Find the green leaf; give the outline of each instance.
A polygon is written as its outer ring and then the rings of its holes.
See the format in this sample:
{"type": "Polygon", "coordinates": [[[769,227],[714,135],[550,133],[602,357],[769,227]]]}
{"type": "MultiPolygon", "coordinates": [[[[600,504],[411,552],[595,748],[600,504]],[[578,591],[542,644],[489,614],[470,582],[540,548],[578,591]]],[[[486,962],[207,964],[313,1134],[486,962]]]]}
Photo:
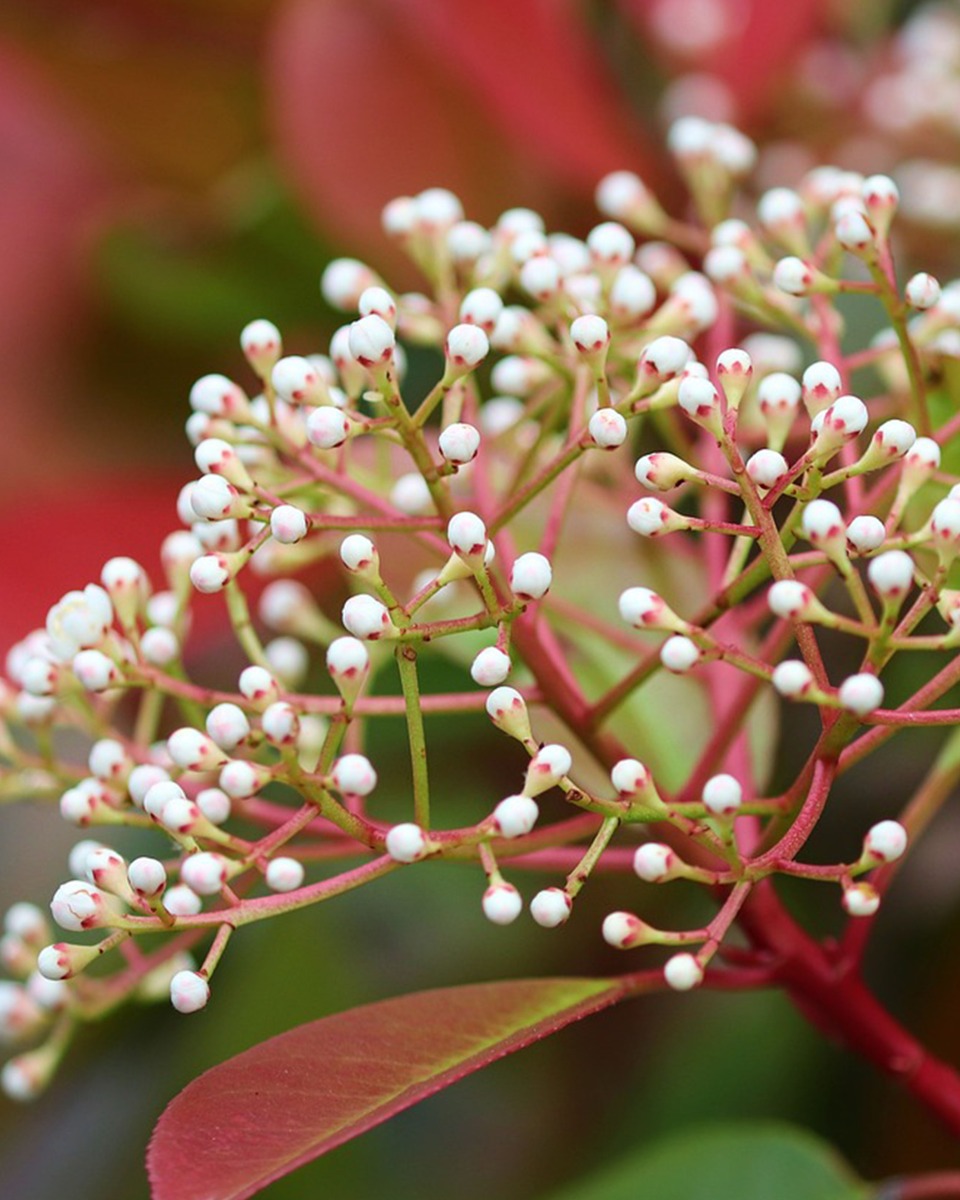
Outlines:
{"type": "Polygon", "coordinates": [[[658,1141],[628,1158],[544,1200],[683,1200],[808,1200],[865,1200],[871,1189],[859,1179],[829,1145],[811,1133],[785,1123],[761,1121],[703,1126],[658,1141]]]}

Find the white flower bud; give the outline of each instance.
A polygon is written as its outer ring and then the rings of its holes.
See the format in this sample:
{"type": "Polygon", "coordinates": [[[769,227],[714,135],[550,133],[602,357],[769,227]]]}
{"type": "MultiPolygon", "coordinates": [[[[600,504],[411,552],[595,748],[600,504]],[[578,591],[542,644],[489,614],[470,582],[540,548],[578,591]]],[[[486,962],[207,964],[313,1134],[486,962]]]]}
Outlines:
{"type": "Polygon", "coordinates": [[[867,673],[860,673],[848,677],[840,686],[838,696],[841,706],[846,710],[858,716],[865,716],[879,708],[883,701],[884,689],[882,683],[874,675],[867,673]]]}
{"type": "Polygon", "coordinates": [[[417,224],[427,232],[445,231],[463,218],[463,209],[459,198],[446,188],[432,187],[421,192],[415,197],[417,224]]]}
{"type": "Polygon", "coordinates": [[[657,452],[640,457],[637,461],[635,468],[636,478],[642,485],[652,490],[668,491],[691,478],[695,473],[695,469],[688,463],[670,452],[657,452]]]}
{"type": "Polygon", "coordinates": [[[739,782],[732,776],[728,774],[718,774],[707,781],[702,790],[702,802],[708,811],[717,816],[731,816],[739,809],[742,803],[742,788],[739,782]]]}
{"type": "Polygon", "coordinates": [[[560,744],[547,744],[541,747],[528,766],[523,791],[527,796],[535,796],[557,785],[569,772],[572,766],[572,759],[568,750],[560,744]]]}
{"type": "Polygon", "coordinates": [[[596,207],[605,214],[617,220],[628,220],[636,214],[644,212],[652,199],[650,192],[639,176],[627,170],[618,170],[603,177],[597,185],[594,195],[596,207]]]}
{"type": "Polygon", "coordinates": [[[237,490],[227,479],[220,475],[207,474],[195,482],[190,492],[190,504],[197,517],[208,520],[219,520],[249,515],[249,504],[241,498],[237,490]]]}
{"type": "Polygon", "coordinates": [[[377,316],[389,325],[392,329],[396,329],[397,311],[396,302],[389,292],[384,288],[378,285],[366,287],[359,297],[357,307],[361,317],[372,316],[377,316]]]}
{"type": "Polygon", "coordinates": [[[490,345],[487,335],[480,327],[465,323],[454,326],[447,335],[445,349],[448,364],[458,375],[465,374],[479,365],[489,353],[490,345]]]}
{"type": "Polygon", "coordinates": [[[907,832],[903,825],[894,820],[884,820],[871,827],[864,838],[862,860],[877,864],[893,862],[901,858],[906,849],[908,840],[907,832]]]}
{"type": "Polygon", "coordinates": [[[439,436],[439,449],[445,460],[458,465],[468,463],[475,458],[479,449],[481,438],[479,431],[472,425],[465,423],[455,423],[446,427],[439,436]]]}
{"type": "Polygon", "coordinates": [[[377,774],[373,766],[367,758],[361,754],[351,753],[343,756],[337,760],[332,769],[331,776],[334,785],[341,793],[360,796],[369,796],[377,785],[377,774]]]}
{"type": "Polygon", "coordinates": [[[829,554],[838,547],[845,553],[846,539],[846,531],[842,515],[838,507],[829,500],[818,499],[811,502],[804,508],[801,523],[804,535],[815,547],[823,549],[829,554]]]}
{"type": "Polygon", "coordinates": [[[668,639],[661,648],[660,655],[660,661],[665,668],[675,674],[683,674],[690,670],[699,660],[701,656],[700,650],[693,641],[683,635],[675,635],[668,639]]]}
{"type": "Polygon", "coordinates": [[[860,256],[876,250],[876,235],[863,213],[852,209],[841,214],[834,223],[834,234],[839,244],[852,253],[860,256]]]}
{"type": "Polygon", "coordinates": [[[783,455],[773,449],[761,449],[753,454],[747,461],[746,470],[748,475],[758,487],[765,489],[772,489],[788,474],[789,466],[783,455]]]}
{"type": "Polygon", "coordinates": [[[714,283],[730,285],[734,280],[745,278],[750,272],[746,256],[741,249],[732,245],[713,246],[704,257],[703,265],[705,273],[714,283]]]}
{"type": "Polygon", "coordinates": [[[633,237],[624,226],[611,220],[594,227],[587,236],[586,242],[594,261],[601,267],[622,267],[632,259],[636,245],[633,237]]]}
{"type": "Polygon", "coordinates": [[[632,587],[622,592],[617,603],[621,618],[628,624],[636,628],[646,628],[679,633],[684,633],[689,629],[689,625],[678,617],[658,594],[647,588],[641,587],[632,587]]]}
{"type": "Polygon", "coordinates": [[[935,506],[930,517],[929,525],[933,540],[938,549],[948,552],[956,552],[960,543],[960,499],[949,495],[935,506]]]}
{"type": "Polygon", "coordinates": [[[331,261],[324,270],[320,282],[320,291],[329,305],[342,311],[352,311],[356,309],[360,296],[366,288],[375,282],[375,275],[367,265],[357,260],[349,258],[338,258],[331,261]]]}
{"type": "Polygon", "coordinates": [[[485,706],[488,714],[495,725],[510,736],[522,741],[530,739],[531,733],[526,704],[520,692],[508,686],[499,686],[488,694],[485,706]]]}
{"type": "Polygon", "coordinates": [[[181,877],[184,883],[200,896],[218,894],[226,883],[227,875],[227,861],[221,854],[203,851],[190,855],[184,861],[181,867],[181,877]]]}
{"type": "Polygon", "coordinates": [[[602,317],[595,315],[584,315],[575,319],[570,326],[570,333],[572,341],[580,353],[587,356],[596,355],[605,350],[610,341],[610,332],[607,323],[602,317]]]}
{"type": "Polygon", "coordinates": [[[846,533],[848,546],[859,554],[866,554],[882,545],[886,535],[884,523],[873,515],[862,515],[853,519],[847,527],[846,533]]]}
{"type": "Polygon", "coordinates": [[[552,581],[552,566],[545,556],[537,552],[528,552],[520,555],[514,562],[510,574],[510,587],[514,594],[523,601],[534,601],[543,597],[550,588],[552,581]]]}
{"type": "Polygon", "coordinates": [[[223,589],[230,580],[232,575],[229,563],[225,555],[219,553],[204,555],[197,558],[191,565],[189,571],[190,580],[196,590],[205,594],[213,594],[223,589]]]}
{"type": "Polygon", "coordinates": [[[265,881],[272,890],[283,893],[293,891],[302,886],[305,875],[304,866],[297,860],[290,857],[280,857],[272,859],[268,864],[265,873],[265,881]]]}
{"type": "Polygon", "coordinates": [[[602,925],[602,937],[607,944],[618,949],[625,949],[637,943],[638,936],[644,928],[643,924],[637,917],[630,913],[621,911],[617,911],[606,915],[602,925]]]}
{"type": "Polygon", "coordinates": [[[391,360],[396,343],[394,334],[389,324],[376,314],[359,318],[349,326],[349,346],[352,356],[365,368],[375,368],[391,360]]]}
{"type": "Polygon", "coordinates": [[[812,673],[805,663],[799,660],[784,660],[773,670],[772,681],[773,685],[779,694],[787,698],[798,698],[808,691],[812,687],[814,682],[812,673]]]}
{"type": "Polygon", "coordinates": [[[782,580],[773,584],[768,594],[768,605],[774,614],[786,619],[807,620],[819,612],[820,606],[813,593],[807,586],[796,580],[782,580]]]}
{"type": "Polygon", "coordinates": [[[374,640],[395,635],[396,629],[385,606],[373,597],[365,593],[350,597],[344,604],[341,615],[342,623],[347,630],[356,637],[365,640],[374,640]]]}
{"type": "Polygon", "coordinates": [[[507,797],[495,806],[493,813],[494,826],[503,838],[510,839],[525,835],[531,832],[539,815],[539,809],[535,800],[527,795],[518,794],[507,797]]]}
{"type": "MultiPolygon", "coordinates": [[[[234,760],[226,764],[219,773],[218,785],[228,796],[234,799],[247,798],[254,795],[270,778],[270,768],[241,760],[234,760]]],[[[168,824],[167,817],[167,809],[164,813],[164,824],[168,824]]]]}
{"type": "Polygon", "coordinates": [[[144,796],[140,806],[149,815],[160,821],[167,804],[175,800],[185,800],[186,796],[181,786],[177,783],[167,778],[156,782],[149,788],[144,796]]]}
{"type": "Polygon", "coordinates": [[[519,274],[519,280],[522,288],[538,302],[546,303],[559,293],[561,284],[560,268],[554,259],[544,254],[530,257],[522,264],[519,274]]]}
{"type": "Polygon", "coordinates": [[[779,260],[774,267],[773,276],[774,285],[780,290],[790,295],[800,297],[808,295],[813,288],[816,277],[816,270],[801,258],[794,256],[788,256],[779,260]]]}
{"type": "Polygon", "coordinates": [[[651,781],[651,774],[645,765],[637,760],[628,758],[618,761],[611,770],[611,781],[618,794],[625,799],[638,794],[650,787],[651,781]]]}
{"type": "Polygon", "coordinates": [[[79,931],[110,924],[113,916],[106,897],[101,890],[84,880],[71,880],[58,887],[51,902],[50,908],[54,919],[61,928],[71,931],[79,931]]]}
{"type": "Polygon", "coordinates": [[[638,320],[647,314],[654,308],[656,301],[656,289],[651,279],[642,270],[628,263],[618,271],[611,286],[608,301],[611,315],[620,321],[626,323],[638,320]]]}
{"type": "Polygon", "coordinates": [[[779,234],[787,230],[803,230],[805,223],[805,210],[800,196],[793,190],[783,187],[778,187],[769,190],[762,195],[757,203],[757,216],[761,223],[772,233],[779,234]]]}
{"type": "Polygon", "coordinates": [[[828,407],[840,396],[842,388],[842,380],[839,372],[833,364],[823,361],[818,361],[807,367],[802,376],[802,393],[804,402],[810,415],[814,415],[828,407]]]}
{"type": "Polygon", "coordinates": [[[388,235],[402,239],[412,233],[417,221],[417,205],[415,200],[407,195],[391,199],[384,207],[381,213],[381,223],[384,230],[388,235]]]}
{"type": "Polygon", "coordinates": [[[341,560],[345,567],[352,572],[366,572],[377,567],[379,559],[376,548],[371,539],[361,534],[352,534],[345,537],[341,543],[339,552],[341,560]]]}
{"type": "Polygon", "coordinates": [[[501,684],[509,675],[511,668],[511,661],[508,655],[494,646],[483,648],[474,659],[470,669],[471,678],[479,685],[485,687],[491,687],[501,684]]]}
{"type": "Polygon", "coordinates": [[[876,890],[870,883],[860,882],[845,887],[842,898],[843,909],[852,917],[868,917],[873,915],[878,911],[880,904],[880,897],[876,890]]]}
{"type": "Polygon", "coordinates": [[[309,520],[307,516],[301,509],[289,504],[284,504],[276,507],[271,511],[270,522],[271,533],[275,540],[283,544],[294,544],[302,540],[307,534],[309,527],[309,520]]]}
{"type": "Polygon", "coordinates": [[[913,275],[904,287],[904,296],[909,306],[922,311],[931,308],[937,304],[941,295],[941,289],[939,281],[933,276],[924,272],[913,275]]]}
{"type": "Polygon", "coordinates": [[[881,424],[875,433],[872,440],[871,445],[881,452],[886,461],[891,461],[906,455],[917,440],[916,431],[912,425],[905,421],[897,419],[891,419],[881,424]]]}
{"type": "Polygon", "coordinates": [[[259,705],[267,705],[277,698],[280,693],[275,679],[265,668],[258,666],[249,666],[241,672],[238,683],[239,690],[246,699],[259,705]]]}
{"type": "Polygon", "coordinates": [[[655,339],[646,346],[639,359],[638,368],[642,374],[662,382],[672,378],[681,373],[689,362],[693,359],[693,350],[684,340],[671,336],[664,336],[655,339]]]}
{"type": "Polygon", "coordinates": [[[196,804],[202,815],[213,825],[222,825],[230,817],[232,807],[230,798],[220,788],[204,788],[196,795],[196,804]]]}
{"type": "Polygon", "coordinates": [[[399,476],[390,492],[390,501],[396,509],[408,515],[420,515],[431,511],[433,503],[429,487],[420,473],[412,472],[399,476]]]}
{"type": "Polygon", "coordinates": [[[192,409],[213,416],[231,419],[246,415],[249,411],[249,402],[244,392],[232,381],[220,374],[208,374],[196,381],[191,388],[189,400],[192,409]]]}
{"type": "Polygon", "coordinates": [[[130,885],[137,894],[146,899],[151,899],[160,895],[167,886],[167,873],[161,861],[150,857],[138,857],[131,862],[127,868],[127,877],[130,885]]]}
{"type": "Polygon", "coordinates": [[[202,1010],[208,1003],[210,996],[210,988],[206,979],[195,971],[183,970],[174,975],[170,983],[170,998],[173,1006],[179,1013],[188,1014],[202,1010]]]}
{"type": "Polygon", "coordinates": [[[531,901],[529,907],[531,915],[537,924],[545,928],[555,928],[564,924],[568,919],[572,910],[572,900],[561,888],[551,887],[538,892],[531,901]]]}
{"type": "Polygon", "coordinates": [[[487,539],[485,526],[480,517],[471,512],[464,511],[456,514],[448,521],[447,532],[447,539],[451,549],[465,559],[476,558],[483,555],[487,539]]]}
{"type": "Polygon", "coordinates": [[[862,401],[856,397],[847,395],[841,396],[826,409],[816,415],[811,424],[811,429],[814,435],[811,448],[816,457],[822,459],[829,457],[845,444],[856,439],[866,426],[868,419],[868,411],[862,401]]]}
{"type": "Polygon", "coordinates": [[[694,989],[702,983],[704,975],[703,967],[694,956],[686,951],[672,955],[664,965],[664,977],[669,987],[676,991],[688,991],[694,989]]]}
{"type": "Polygon", "coordinates": [[[613,449],[623,444],[627,436],[627,423],[624,417],[618,412],[611,408],[601,408],[592,414],[588,423],[588,433],[596,445],[605,449],[613,449]]]}
{"type": "Polygon", "coordinates": [[[253,368],[262,378],[266,376],[282,352],[282,339],[279,329],[271,322],[264,319],[257,319],[248,323],[240,333],[240,343],[243,353],[253,368]]]}
{"type": "Polygon", "coordinates": [[[686,519],[661,501],[653,497],[643,497],[630,506],[627,513],[627,522],[631,529],[642,536],[652,538],[689,527],[686,519]]]}
{"type": "Polygon", "coordinates": [[[121,681],[121,674],[115,663],[100,651],[92,649],[80,651],[72,660],[71,667],[73,673],[85,690],[95,693],[102,692],[121,681]]]}
{"type": "MultiPolygon", "coordinates": [[[[447,235],[447,248],[454,262],[466,265],[476,262],[490,250],[491,238],[487,230],[474,221],[461,221],[451,227],[447,235]]],[[[465,319],[461,311],[461,320],[465,319]]]]}
{"type": "Polygon", "coordinates": [[[427,850],[426,838],[422,829],[414,823],[402,823],[392,827],[387,833],[385,841],[387,854],[395,861],[408,864],[418,860],[426,854],[427,850]]]}
{"type": "Polygon", "coordinates": [[[149,664],[163,668],[178,659],[181,649],[179,640],[172,630],[158,626],[147,630],[142,635],[140,641],[140,649],[144,660],[149,664]]]}
{"type": "Polygon", "coordinates": [[[520,894],[513,885],[506,883],[500,883],[487,888],[482,899],[482,908],[485,916],[493,923],[499,925],[507,925],[515,921],[522,911],[523,903],[520,894]]]}
{"type": "Polygon", "coordinates": [[[264,646],[264,654],[269,667],[287,689],[294,690],[304,682],[309,666],[309,655],[303,643],[294,637],[287,636],[273,639],[264,646]]]}
{"type": "Polygon", "coordinates": [[[169,736],[166,743],[167,751],[174,762],[184,770],[203,771],[215,769],[227,761],[226,756],[221,749],[212,739],[193,727],[182,727],[169,736]]]}
{"type": "Polygon", "coordinates": [[[233,750],[250,735],[250,725],[245,713],[240,707],[232,703],[220,703],[215,706],[207,716],[205,724],[207,732],[220,749],[227,751],[233,750]]]}
{"type": "Polygon", "coordinates": [[[279,746],[291,745],[296,743],[300,729],[300,724],[297,712],[290,704],[280,701],[269,706],[263,713],[261,719],[261,727],[266,738],[272,745],[279,746]]]}
{"type": "Polygon", "coordinates": [[[909,554],[901,550],[895,549],[882,553],[870,561],[867,568],[868,579],[879,597],[883,600],[902,600],[913,586],[914,574],[914,563],[909,554]]]}
{"type": "Polygon", "coordinates": [[[691,418],[699,422],[705,422],[715,419],[720,409],[720,396],[713,384],[707,379],[694,376],[690,377],[685,376],[681,381],[677,395],[679,407],[691,418]]]}
{"type": "Polygon", "coordinates": [[[761,412],[768,418],[774,414],[793,415],[799,404],[801,396],[801,385],[791,376],[782,372],[775,372],[764,377],[757,386],[757,396],[761,412]]]}
{"type": "Polygon", "coordinates": [[[166,889],[162,899],[163,908],[173,916],[186,917],[197,915],[202,909],[203,903],[201,898],[191,889],[182,883],[166,889]]]}
{"type": "Polygon", "coordinates": [[[650,842],[638,847],[633,857],[633,868],[638,877],[647,882],[654,883],[666,881],[673,877],[677,863],[677,856],[668,845],[650,842]]]}
{"type": "Polygon", "coordinates": [[[350,422],[346,415],[333,406],[322,406],[311,410],[306,417],[306,430],[308,439],[312,445],[325,450],[333,449],[341,445],[347,440],[350,430],[350,422]]]}

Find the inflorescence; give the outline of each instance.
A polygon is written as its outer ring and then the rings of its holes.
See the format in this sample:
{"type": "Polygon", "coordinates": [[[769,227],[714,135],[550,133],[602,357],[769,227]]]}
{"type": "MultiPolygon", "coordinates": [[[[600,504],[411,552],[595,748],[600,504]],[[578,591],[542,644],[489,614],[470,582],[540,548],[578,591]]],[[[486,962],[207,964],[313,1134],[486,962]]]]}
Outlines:
{"type": "Polygon", "coordinates": [[[179,493],[180,528],[163,541],[161,586],[130,558],[111,558],[97,582],[64,595],[9,656],[2,698],[3,797],[56,799],[63,817],[84,831],[49,909],[70,940],[57,941],[42,910],[22,902],[8,909],[0,953],[12,980],[0,984],[0,1033],[33,1045],[6,1063],[1,1080],[9,1095],[29,1099],[47,1083],[76,1026],[134,997],[168,995],[181,1013],[205,1007],[216,964],[237,927],[337,896],[395,870],[430,859],[461,859],[482,875],[482,912],[497,925],[517,920],[525,903],[501,864],[555,877],[528,900],[534,922],[550,929],[570,920],[578,892],[601,872],[631,868],[646,885],[684,878],[709,888],[718,912],[704,928],[666,932],[625,911],[608,914],[601,933],[613,947],[670,946],[663,979],[680,991],[700,984],[754,886],[780,873],[833,884],[851,918],[875,913],[892,864],[931,816],[920,802],[894,818],[888,800],[854,852],[835,864],[805,863],[801,854],[839,775],[907,724],[956,724],[957,713],[930,707],[960,678],[959,659],[940,660],[910,700],[885,709],[883,674],[894,655],[960,647],[960,591],[947,586],[960,546],[960,485],[940,464],[960,420],[936,416],[931,382],[960,351],[960,282],[943,288],[927,273],[898,284],[888,236],[898,197],[891,180],[818,167],[796,191],[776,187],[752,201],[741,191],[755,148],[736,130],[687,117],[674,125],[668,142],[691,193],[696,219],[672,219],[636,175],[619,171],[600,182],[596,201],[605,218],[584,239],[546,232],[536,212],[511,209],[490,229],[465,218],[457,198],[440,188],[390,202],[383,223],[421,270],[429,290],[399,295],[368,265],[344,258],[328,265],[320,285],[328,302],[356,317],[334,334],[328,355],[284,356],[280,331],[266,319],[251,322],[239,339],[259,395],[216,373],[193,385],[187,429],[201,476],[179,493]],[[431,795],[425,713],[473,712],[522,745],[530,760],[515,789],[472,826],[444,828],[443,798],[431,795]],[[635,692],[667,672],[710,701],[713,722],[673,792],[610,731],[609,720],[635,692]],[[771,694],[817,710],[821,728],[795,781],[772,796],[744,732],[751,707],[771,694]],[[188,677],[186,646],[195,593],[218,593],[247,662],[233,691],[216,691],[188,677]],[[410,750],[409,807],[387,823],[368,814],[378,770],[364,751],[364,729],[376,720],[405,721],[410,750]],[[889,324],[865,350],[845,352],[836,296],[854,292],[880,303],[889,324]],[[421,690],[422,656],[467,647],[475,689],[451,694],[421,690]],[[578,674],[578,631],[589,631],[626,663],[622,677],[592,694],[578,674]],[[622,591],[601,575],[568,589],[582,569],[570,530],[629,562],[634,583],[622,591]],[[404,345],[443,348],[443,373],[423,398],[403,396],[404,345]],[[295,575],[318,561],[335,562],[351,595],[335,615],[295,575]],[[156,856],[126,860],[101,839],[115,826],[155,831],[156,856]],[[665,537],[688,582],[665,597],[644,584],[665,537]],[[301,690],[317,647],[335,691],[301,690]],[[537,737],[545,712],[568,728],[567,745],[537,737]],[[857,666],[842,678],[831,667],[839,635],[857,666]],[[266,580],[254,620],[243,585],[250,573],[266,580]],[[368,694],[379,672],[399,678],[399,695],[368,694]],[[855,370],[872,395],[850,394],[855,370]]]}

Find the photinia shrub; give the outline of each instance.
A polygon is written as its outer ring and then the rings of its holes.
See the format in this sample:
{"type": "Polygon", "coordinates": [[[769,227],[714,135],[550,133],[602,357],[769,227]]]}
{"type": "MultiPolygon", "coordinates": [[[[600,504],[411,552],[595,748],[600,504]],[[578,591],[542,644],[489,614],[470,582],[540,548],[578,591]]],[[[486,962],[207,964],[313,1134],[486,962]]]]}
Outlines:
{"type": "Polygon", "coordinates": [[[422,271],[426,291],[399,295],[366,263],[336,259],[321,280],[326,300],[356,317],[334,334],[328,355],[286,356],[275,325],[256,319],[240,335],[259,395],[216,373],[194,383],[187,429],[200,475],[179,492],[180,527],[163,541],[161,581],[128,557],[110,558],[98,579],[64,595],[9,657],[2,699],[3,796],[53,802],[83,833],[49,908],[63,941],[34,903],[15,902],[5,916],[0,1016],[5,1039],[24,1043],[1,1071],[6,1094],[25,1101],[42,1092],[78,1029],[134,998],[166,995],[180,1014],[233,1002],[215,989],[218,962],[241,927],[335,899],[387,875],[456,862],[476,880],[477,918],[507,927],[525,912],[546,932],[576,921],[581,891],[603,892],[609,874],[635,874],[633,908],[609,911],[596,935],[632,959],[625,975],[483,983],[388,1000],[283,1033],[194,1081],[161,1118],[148,1158],[156,1200],[244,1196],[479,1067],[616,1002],[654,990],[782,988],[812,1022],[892,1076],[954,1133],[960,1132],[960,1078],[891,1016],[862,980],[860,966],[877,914],[907,850],[923,837],[960,774],[959,710],[938,704],[960,679],[960,479],[952,388],[960,349],[960,285],[897,276],[890,237],[898,192],[890,179],[818,167],[797,189],[750,193],[754,145],[734,128],[688,117],[673,125],[668,142],[693,199],[690,220],[671,218],[637,176],[617,171],[596,189],[603,220],[583,238],[547,232],[535,211],[511,209],[490,230],[465,218],[456,196],[438,187],[388,203],[383,223],[422,271]],[[451,797],[435,787],[428,726],[436,714],[460,714],[477,729],[491,722],[519,765],[509,794],[491,796],[476,821],[451,827],[451,797]],[[855,844],[809,844],[843,777],[893,738],[934,725],[950,731],[914,794],[878,794],[855,844]],[[189,633],[196,604],[215,604],[247,662],[229,686],[189,633]],[[655,928],[643,915],[650,889],[679,881],[703,893],[713,915],[696,927],[655,928]],[[782,902],[784,880],[830,889],[840,935],[809,930],[782,902]],[[385,722],[404,728],[409,772],[382,803],[375,730],[385,722]],[[889,327],[856,350],[842,341],[848,296],[885,314],[889,327]],[[441,351],[432,387],[405,384],[407,352],[441,351]],[[155,851],[128,861],[110,844],[111,826],[144,832],[155,851]],[[457,663],[470,683],[455,692],[433,686],[437,661],[457,663]],[[791,731],[789,755],[776,756],[778,722],[791,731]]]}

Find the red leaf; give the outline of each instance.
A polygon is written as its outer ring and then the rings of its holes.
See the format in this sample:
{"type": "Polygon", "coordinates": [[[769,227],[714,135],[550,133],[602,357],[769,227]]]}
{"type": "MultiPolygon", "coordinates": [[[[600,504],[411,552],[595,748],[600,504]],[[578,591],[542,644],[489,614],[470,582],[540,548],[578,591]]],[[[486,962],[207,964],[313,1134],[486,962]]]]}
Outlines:
{"type": "MultiPolygon", "coordinates": [[[[171,1102],[156,1126],[146,1157],[154,1200],[243,1200],[279,1178],[474,1071],[638,991],[638,979],[549,979],[483,984],[435,990],[380,1002],[314,1021],[266,1041],[201,1075],[171,1102]]],[[[651,988],[659,984],[659,974],[651,972],[651,988]]]]}

